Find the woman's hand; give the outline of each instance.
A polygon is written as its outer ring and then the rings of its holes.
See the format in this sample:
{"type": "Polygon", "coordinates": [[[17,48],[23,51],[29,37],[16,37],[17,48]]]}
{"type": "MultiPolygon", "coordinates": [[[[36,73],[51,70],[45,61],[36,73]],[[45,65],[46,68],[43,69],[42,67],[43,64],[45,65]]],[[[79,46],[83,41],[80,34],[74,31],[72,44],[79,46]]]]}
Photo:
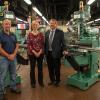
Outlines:
{"type": "Polygon", "coordinates": [[[34,50],[32,50],[32,51],[36,57],[39,57],[41,55],[42,51],[42,50],[41,48],[39,52],[37,52],[34,50]]]}
{"type": "Polygon", "coordinates": [[[40,56],[42,52],[42,48],[41,50],[40,48],[39,54],[40,56]]]}
{"type": "Polygon", "coordinates": [[[37,57],[39,57],[41,55],[42,51],[42,49],[39,49],[41,50],[37,53],[37,57]]]}
{"type": "Polygon", "coordinates": [[[32,50],[32,51],[36,58],[37,56],[38,58],[38,53],[34,50],[32,50]]]}

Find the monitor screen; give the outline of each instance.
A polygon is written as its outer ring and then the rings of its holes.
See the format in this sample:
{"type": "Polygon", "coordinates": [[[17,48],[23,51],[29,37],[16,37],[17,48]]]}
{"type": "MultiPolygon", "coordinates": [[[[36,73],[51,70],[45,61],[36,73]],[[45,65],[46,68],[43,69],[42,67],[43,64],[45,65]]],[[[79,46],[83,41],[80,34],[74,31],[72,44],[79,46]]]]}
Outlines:
{"type": "Polygon", "coordinates": [[[27,23],[18,23],[17,25],[17,29],[22,30],[28,30],[29,28],[29,24],[27,23]]]}

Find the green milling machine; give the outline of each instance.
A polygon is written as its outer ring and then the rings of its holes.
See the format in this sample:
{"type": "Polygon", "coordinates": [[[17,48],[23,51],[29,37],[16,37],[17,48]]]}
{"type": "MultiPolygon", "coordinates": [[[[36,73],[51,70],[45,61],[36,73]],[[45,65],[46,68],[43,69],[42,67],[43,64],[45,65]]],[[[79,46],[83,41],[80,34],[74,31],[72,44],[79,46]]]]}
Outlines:
{"type": "Polygon", "coordinates": [[[100,78],[100,73],[98,73],[99,65],[98,58],[99,60],[100,48],[100,44],[99,29],[95,28],[96,27],[91,27],[87,22],[90,18],[91,17],[90,12],[90,7],[91,6],[87,5],[83,7],[83,3],[84,2],[80,1],[80,11],[78,11],[74,12],[73,19],[71,22],[72,28],[73,26],[73,30],[72,34],[75,34],[71,37],[70,37],[71,39],[69,43],[68,48],[69,53],[68,56],[64,57],[66,58],[65,61],[67,62],[74,68],[75,72],[74,74],[68,76],[67,80],[67,84],[71,85],[75,87],[77,87],[83,90],[84,90],[88,89],[91,85],[95,84],[100,78]]]}

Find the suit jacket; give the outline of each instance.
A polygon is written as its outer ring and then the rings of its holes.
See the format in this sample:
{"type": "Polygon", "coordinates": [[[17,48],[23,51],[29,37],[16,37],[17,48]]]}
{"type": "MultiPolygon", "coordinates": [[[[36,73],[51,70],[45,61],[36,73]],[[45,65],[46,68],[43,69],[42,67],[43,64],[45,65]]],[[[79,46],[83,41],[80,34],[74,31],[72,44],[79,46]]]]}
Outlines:
{"type": "MultiPolygon", "coordinates": [[[[54,58],[58,58],[61,57],[62,52],[65,50],[66,50],[66,45],[64,37],[64,32],[58,29],[56,29],[55,32],[54,37],[52,43],[52,54],[54,58]]],[[[49,47],[49,38],[50,30],[48,30],[45,34],[45,54],[48,55],[49,47]]]]}

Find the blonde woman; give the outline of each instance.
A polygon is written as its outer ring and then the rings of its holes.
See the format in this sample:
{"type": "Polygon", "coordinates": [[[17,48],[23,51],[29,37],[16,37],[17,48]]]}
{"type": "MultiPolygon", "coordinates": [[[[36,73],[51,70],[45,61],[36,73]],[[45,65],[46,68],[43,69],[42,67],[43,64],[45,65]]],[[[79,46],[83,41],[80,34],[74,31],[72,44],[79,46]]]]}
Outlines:
{"type": "Polygon", "coordinates": [[[38,82],[41,87],[44,87],[43,78],[43,70],[42,66],[43,68],[43,63],[44,49],[44,38],[43,33],[42,33],[38,31],[39,25],[40,24],[36,21],[32,21],[32,30],[28,35],[27,42],[28,52],[30,63],[30,77],[31,85],[34,89],[36,85],[35,72],[35,66],[37,61],[38,71],[38,82]]]}

